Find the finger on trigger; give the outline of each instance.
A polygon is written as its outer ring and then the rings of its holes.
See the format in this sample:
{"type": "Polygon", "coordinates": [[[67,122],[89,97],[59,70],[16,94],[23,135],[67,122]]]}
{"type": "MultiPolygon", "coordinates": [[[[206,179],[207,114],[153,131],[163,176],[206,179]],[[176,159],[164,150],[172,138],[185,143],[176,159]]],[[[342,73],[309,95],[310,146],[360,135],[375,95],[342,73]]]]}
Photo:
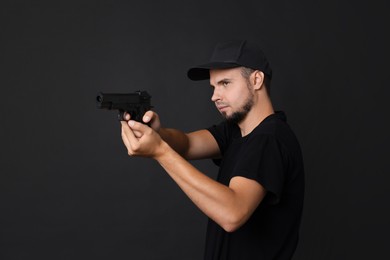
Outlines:
{"type": "Polygon", "coordinates": [[[131,118],[130,114],[126,112],[124,114],[124,119],[127,121],[129,121],[131,118]]]}

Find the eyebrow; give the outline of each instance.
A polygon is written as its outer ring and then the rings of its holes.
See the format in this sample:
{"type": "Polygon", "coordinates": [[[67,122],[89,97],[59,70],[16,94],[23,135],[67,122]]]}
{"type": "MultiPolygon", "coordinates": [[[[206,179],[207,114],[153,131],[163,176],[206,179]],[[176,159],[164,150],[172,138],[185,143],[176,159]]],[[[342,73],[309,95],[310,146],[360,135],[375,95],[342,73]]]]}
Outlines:
{"type": "MultiPolygon", "coordinates": [[[[224,78],[220,80],[217,82],[217,85],[220,85],[225,82],[230,82],[233,80],[229,78],[224,78]]],[[[213,87],[215,86],[210,83],[210,86],[213,87]]]]}

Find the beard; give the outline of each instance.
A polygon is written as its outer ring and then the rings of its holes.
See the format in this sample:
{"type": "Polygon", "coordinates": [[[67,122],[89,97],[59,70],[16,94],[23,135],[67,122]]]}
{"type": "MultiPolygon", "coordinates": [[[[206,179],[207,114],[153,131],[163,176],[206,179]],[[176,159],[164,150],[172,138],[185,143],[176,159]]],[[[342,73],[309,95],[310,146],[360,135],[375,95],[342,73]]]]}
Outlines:
{"type": "Polygon", "coordinates": [[[237,124],[241,123],[244,120],[251,109],[253,105],[254,101],[253,100],[253,95],[250,95],[247,99],[244,104],[239,110],[234,112],[229,116],[225,113],[227,112],[222,113],[222,115],[226,120],[227,122],[237,124]]]}

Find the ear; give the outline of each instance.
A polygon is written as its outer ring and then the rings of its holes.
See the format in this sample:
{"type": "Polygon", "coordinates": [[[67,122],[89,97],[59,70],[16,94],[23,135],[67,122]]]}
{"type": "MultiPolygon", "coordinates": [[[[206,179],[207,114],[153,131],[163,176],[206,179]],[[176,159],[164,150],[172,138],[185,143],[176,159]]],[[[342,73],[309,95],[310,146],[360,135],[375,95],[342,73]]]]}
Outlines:
{"type": "Polygon", "coordinates": [[[253,78],[253,81],[252,81],[254,85],[254,89],[256,90],[260,90],[262,88],[264,81],[264,73],[261,71],[257,70],[252,74],[253,78]]]}

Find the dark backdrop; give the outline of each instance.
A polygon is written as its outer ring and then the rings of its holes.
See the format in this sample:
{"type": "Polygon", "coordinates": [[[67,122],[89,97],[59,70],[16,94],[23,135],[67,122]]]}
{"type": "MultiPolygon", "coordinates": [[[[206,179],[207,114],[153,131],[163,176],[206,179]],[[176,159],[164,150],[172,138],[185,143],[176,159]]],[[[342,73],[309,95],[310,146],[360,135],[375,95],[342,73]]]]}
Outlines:
{"type": "MultiPolygon", "coordinates": [[[[387,116],[389,91],[387,82],[389,53],[388,46],[389,5],[387,1],[282,1],[72,1],[3,1],[0,5],[1,126],[0,173],[0,259],[202,259],[206,219],[158,165],[155,161],[128,157],[120,136],[120,129],[115,112],[97,110],[94,102],[97,91],[117,92],[150,91],[154,105],[165,125],[189,131],[210,126],[221,119],[210,100],[211,92],[207,82],[195,83],[186,79],[186,68],[207,60],[215,43],[222,40],[244,38],[261,42],[274,70],[272,97],[276,109],[285,111],[301,143],[305,158],[307,189],[301,236],[295,259],[388,259],[390,222],[388,176],[389,121],[387,116]]],[[[215,176],[217,169],[209,160],[193,163],[210,176],[215,176]]]]}

